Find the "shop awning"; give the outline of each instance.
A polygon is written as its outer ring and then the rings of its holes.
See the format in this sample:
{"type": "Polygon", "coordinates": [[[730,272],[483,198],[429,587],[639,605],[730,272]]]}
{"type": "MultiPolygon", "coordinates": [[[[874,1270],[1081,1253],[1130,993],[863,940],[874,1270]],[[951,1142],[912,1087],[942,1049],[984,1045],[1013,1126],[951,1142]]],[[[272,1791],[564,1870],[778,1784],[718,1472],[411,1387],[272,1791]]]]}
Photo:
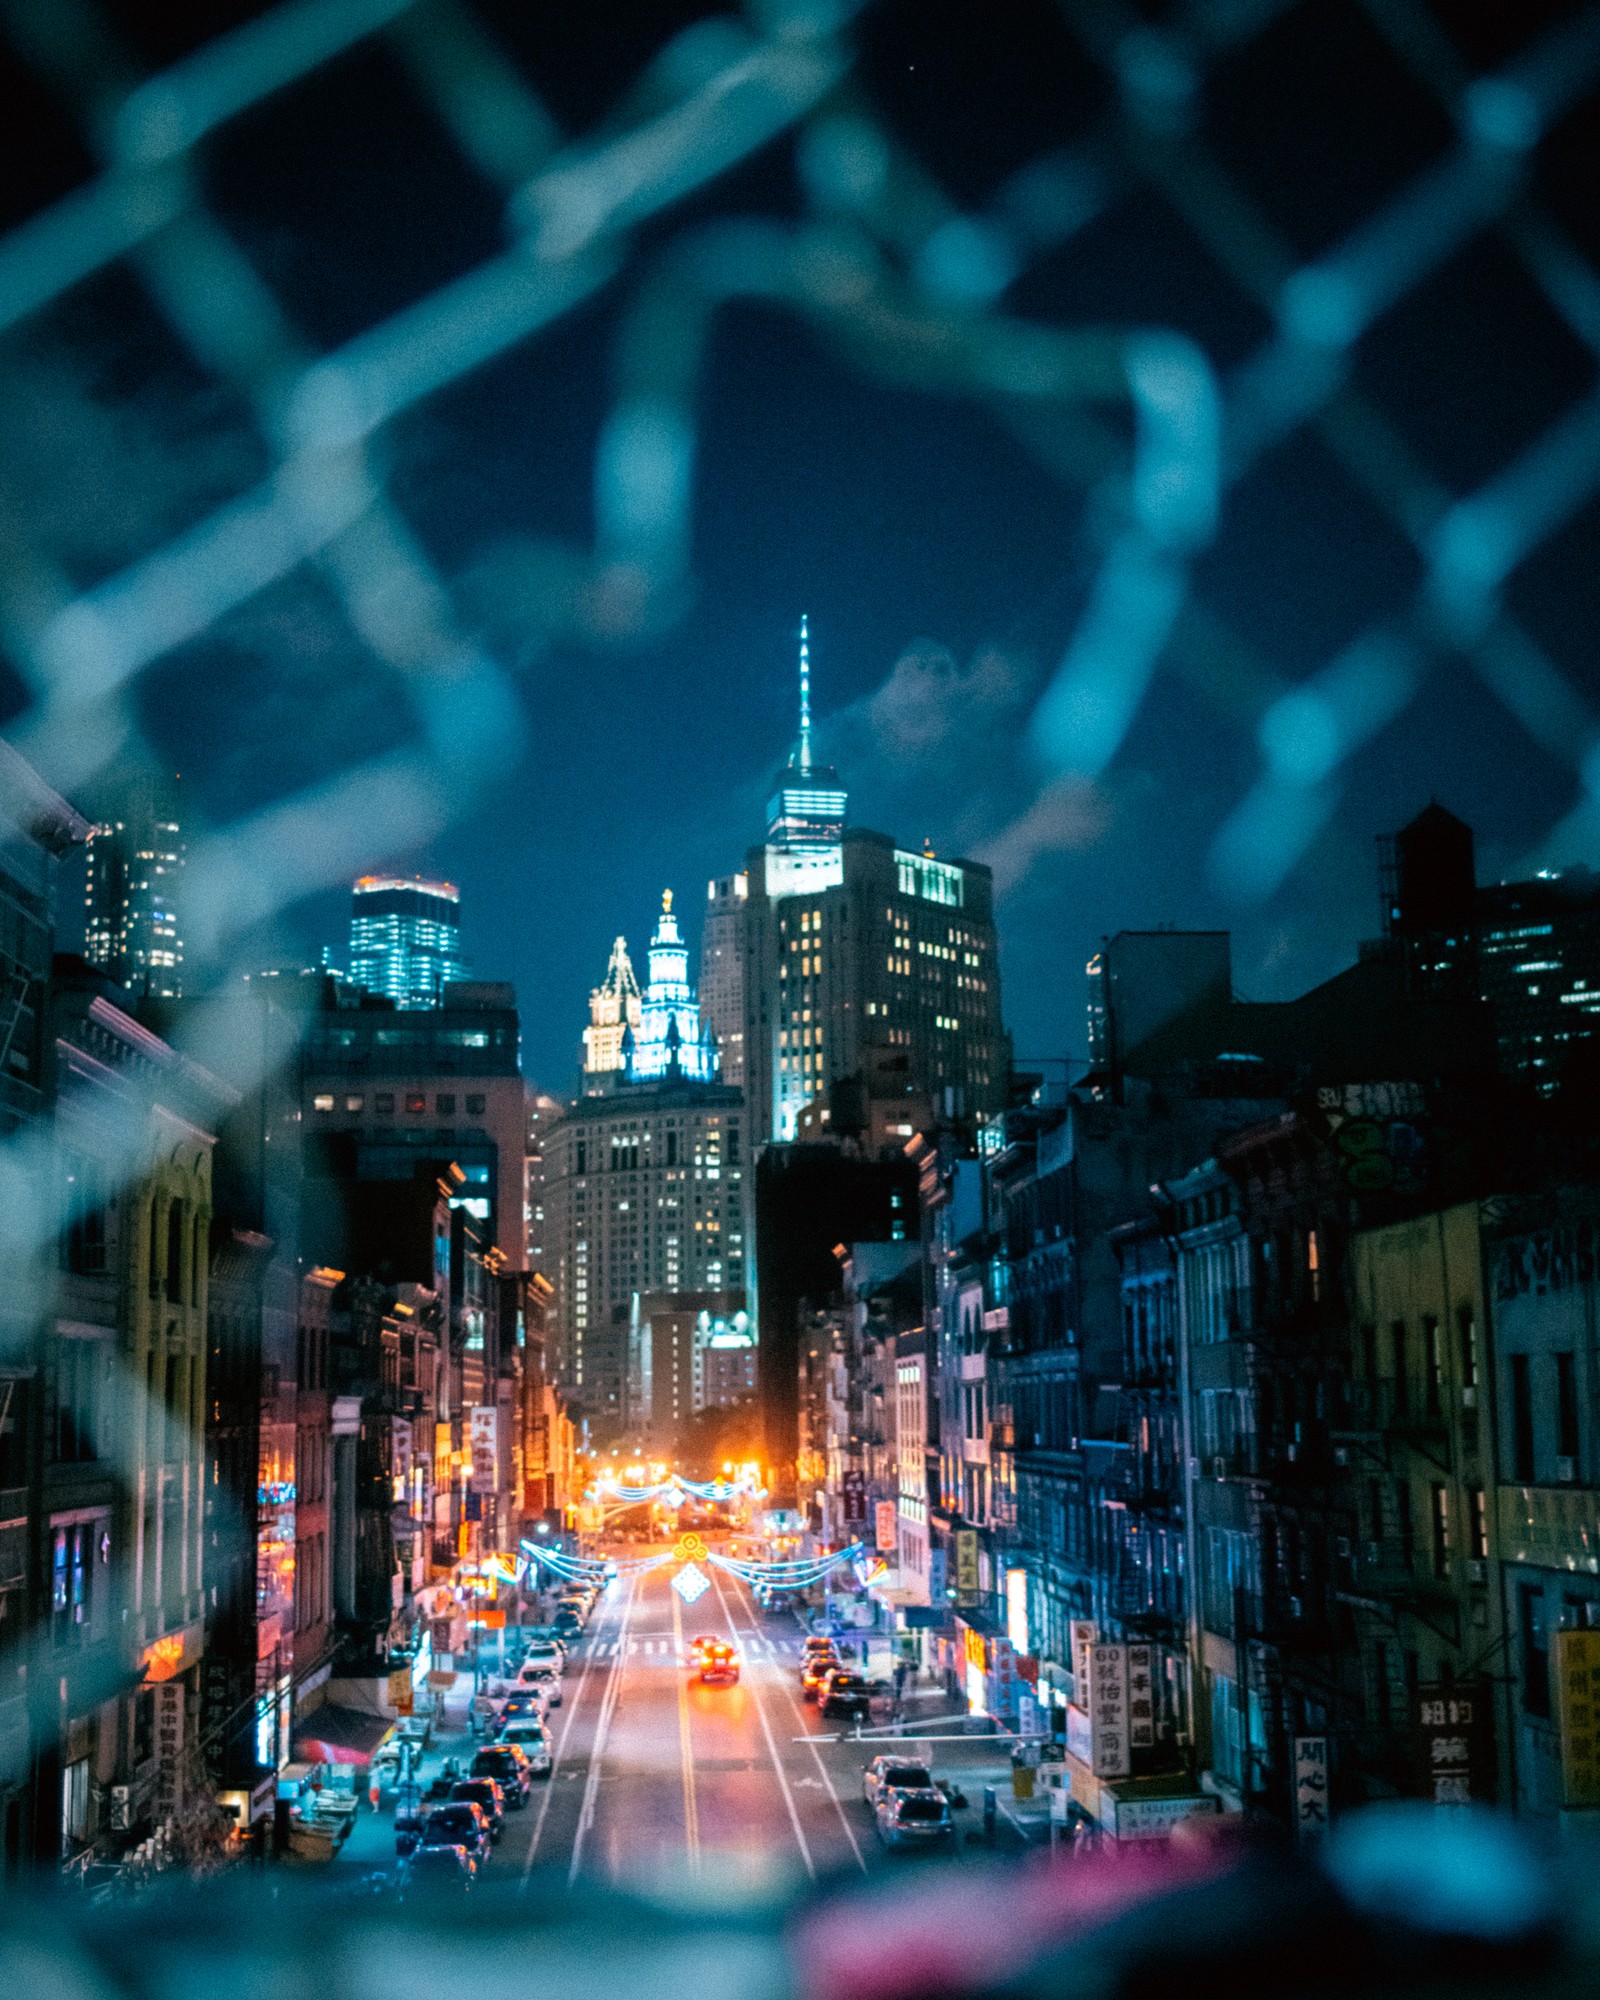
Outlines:
{"type": "Polygon", "coordinates": [[[308,1715],[294,1737],[294,1756],[298,1761],[348,1765],[366,1765],[393,1725],[385,1716],[325,1703],[308,1715]]]}

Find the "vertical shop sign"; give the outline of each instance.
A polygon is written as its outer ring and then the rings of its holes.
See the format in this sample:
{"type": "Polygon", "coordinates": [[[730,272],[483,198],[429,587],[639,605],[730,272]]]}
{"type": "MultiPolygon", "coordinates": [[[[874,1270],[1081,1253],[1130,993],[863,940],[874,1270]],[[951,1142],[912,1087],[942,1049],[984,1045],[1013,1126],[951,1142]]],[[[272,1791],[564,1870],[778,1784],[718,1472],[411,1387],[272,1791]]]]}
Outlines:
{"type": "Polygon", "coordinates": [[[1077,1705],[1087,1711],[1088,1705],[1088,1651],[1097,1639],[1097,1628],[1091,1620],[1072,1621],[1070,1629],[1072,1658],[1073,1698],[1077,1705]]]}
{"type": "Polygon", "coordinates": [[[495,1406],[474,1406],[470,1413],[471,1491],[476,1495],[494,1494],[498,1488],[498,1413],[495,1406]]]}
{"type": "Polygon", "coordinates": [[[1130,1770],[1128,1723],[1128,1650],[1124,1645],[1095,1642],[1088,1649],[1088,1670],[1092,1765],[1096,1778],[1127,1776],[1130,1770]]]}
{"type": "Polygon", "coordinates": [[[1155,1695],[1154,1678],[1155,1648],[1145,1643],[1127,1647],[1129,1742],[1131,1750],[1151,1748],[1155,1745],[1155,1695]]]}
{"type": "Polygon", "coordinates": [[[1432,1685],[1419,1688],[1416,1712],[1417,1746],[1423,1796],[1439,1806],[1464,1805],[1493,1798],[1494,1782],[1493,1742],[1487,1726],[1490,1718],[1489,1704],[1479,1684],[1460,1683],[1447,1687],[1432,1685]]]}
{"type": "Polygon", "coordinates": [[[155,1741],[157,1764],[154,1810],[158,1823],[170,1818],[181,1808],[183,1801],[182,1769],[184,1741],[185,1686],[181,1680],[174,1679],[157,1684],[154,1690],[155,1710],[155,1741]]]}
{"type": "Polygon", "coordinates": [[[957,1601],[965,1606],[976,1603],[980,1594],[978,1533],[974,1530],[964,1529],[955,1531],[956,1579],[957,1601]]]}
{"type": "Polygon", "coordinates": [[[1294,1740],[1294,1811],[1296,1836],[1302,1843],[1313,1840],[1326,1830],[1328,1822],[1329,1794],[1328,1743],[1325,1736],[1297,1736],[1294,1740]]]}
{"type": "Polygon", "coordinates": [[[1600,1630],[1562,1629],[1553,1635],[1556,1700],[1565,1805],[1570,1808],[1600,1806],[1600,1630]]]}
{"type": "Polygon", "coordinates": [[[882,1500],[875,1504],[875,1545],[880,1553],[891,1554],[897,1549],[897,1507],[893,1501],[882,1500]]]}

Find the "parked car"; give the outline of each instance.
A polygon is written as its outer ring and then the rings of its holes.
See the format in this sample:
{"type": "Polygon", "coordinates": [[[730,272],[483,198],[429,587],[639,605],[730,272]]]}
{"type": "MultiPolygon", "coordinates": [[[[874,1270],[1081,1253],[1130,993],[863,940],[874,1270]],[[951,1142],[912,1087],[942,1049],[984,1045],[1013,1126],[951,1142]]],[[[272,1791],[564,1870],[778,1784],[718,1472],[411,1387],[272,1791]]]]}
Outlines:
{"type": "Polygon", "coordinates": [[[949,1803],[942,1792],[931,1786],[923,1789],[905,1790],[891,1789],[884,1792],[875,1806],[874,1819],[879,1836],[888,1847],[944,1845],[954,1838],[954,1826],[949,1803]]]}
{"type": "Polygon", "coordinates": [[[473,1757],[471,1777],[494,1779],[503,1790],[506,1805],[519,1811],[527,1801],[531,1788],[530,1760],[518,1745],[501,1741],[485,1745],[473,1757]]]}
{"type": "Polygon", "coordinates": [[[500,1704],[499,1725],[502,1730],[507,1722],[524,1718],[531,1718],[542,1722],[550,1705],[547,1686],[526,1688],[519,1685],[500,1704]]]}
{"type": "Polygon", "coordinates": [[[544,1662],[526,1661],[518,1673],[517,1684],[520,1690],[542,1692],[549,1706],[560,1706],[562,1702],[562,1686],[561,1669],[544,1662]]]}
{"type": "Polygon", "coordinates": [[[556,1633],[576,1639],[581,1633],[584,1621],[576,1609],[567,1604],[557,1608],[552,1621],[556,1633]]]}
{"type": "Polygon", "coordinates": [[[451,1801],[464,1800],[474,1802],[482,1808],[488,1818],[492,1842],[498,1842],[503,1832],[506,1803],[505,1794],[497,1780],[492,1776],[476,1775],[459,1781],[452,1789],[451,1801]]]}
{"type": "Polygon", "coordinates": [[[480,1864],[488,1859],[492,1843],[488,1818],[476,1802],[452,1800],[430,1808],[424,1815],[417,1852],[432,1847],[462,1846],[480,1864]]]}
{"type": "Polygon", "coordinates": [[[535,1717],[514,1717],[502,1726],[496,1741],[513,1745],[521,1750],[529,1760],[530,1774],[534,1777],[550,1777],[553,1767],[553,1754],[548,1733],[543,1723],[535,1717]]]}
{"type": "Polygon", "coordinates": [[[465,1845],[442,1845],[418,1847],[400,1864],[397,1887],[402,1899],[412,1894],[463,1892],[472,1888],[477,1875],[477,1864],[465,1845]]]}
{"type": "Polygon", "coordinates": [[[867,1804],[874,1807],[889,1793],[895,1791],[926,1791],[934,1788],[934,1778],[926,1765],[910,1762],[901,1757],[882,1755],[872,1760],[863,1770],[863,1796],[867,1804]]]}
{"type": "Polygon", "coordinates": [[[564,1671],[568,1651],[560,1642],[553,1639],[538,1639],[530,1642],[518,1662],[518,1671],[530,1666],[544,1666],[559,1674],[564,1671]]]}
{"type": "Polygon", "coordinates": [[[829,1719],[867,1718],[870,1714],[872,1701],[890,1694],[887,1684],[841,1667],[834,1667],[822,1684],[818,1698],[820,1716],[829,1719]]]}

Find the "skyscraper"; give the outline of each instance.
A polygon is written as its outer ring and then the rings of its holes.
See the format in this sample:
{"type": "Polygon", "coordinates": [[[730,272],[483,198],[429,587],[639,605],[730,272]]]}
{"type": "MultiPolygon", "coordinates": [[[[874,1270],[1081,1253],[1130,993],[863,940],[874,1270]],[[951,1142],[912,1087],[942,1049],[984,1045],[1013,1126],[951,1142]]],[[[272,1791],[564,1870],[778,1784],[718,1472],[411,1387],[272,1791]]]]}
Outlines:
{"type": "Polygon", "coordinates": [[[171,789],[162,779],[144,775],[126,786],[114,811],[90,827],[88,843],[84,956],[89,963],[140,996],[170,998],[182,993],[181,894],[186,851],[171,789]]]}
{"type": "Polygon", "coordinates": [[[399,1009],[438,1007],[444,985],[465,976],[459,941],[459,891],[454,885],[424,879],[365,876],[354,883],[350,929],[350,982],[391,999],[399,1009]]]}
{"type": "Polygon", "coordinates": [[[649,978],[641,1002],[638,1024],[623,1035],[629,1081],[644,1082],[674,1076],[710,1081],[717,1074],[717,1050],[708,1028],[703,1026],[700,1006],[687,972],[687,949],[672,908],[672,891],[663,893],[662,911],[648,953],[649,978]]]}
{"type": "Polygon", "coordinates": [[[702,931],[699,988],[702,1011],[720,1055],[720,1076],[725,1083],[742,1088],[745,1080],[745,944],[748,879],[743,872],[714,879],[708,885],[708,903],[702,931]]]}
{"type": "Polygon", "coordinates": [[[990,873],[982,864],[899,849],[887,835],[846,828],[847,796],[834,771],[812,760],[808,629],[802,622],[800,735],[771,803],[767,839],[748,857],[745,911],[745,1083],[753,1143],[795,1138],[801,1109],[844,1079],[898,1076],[906,1093],[925,1096],[942,1118],[981,1122],[1004,1105],[1009,1079],[1010,1048],[1002,1026],[990,873]]]}

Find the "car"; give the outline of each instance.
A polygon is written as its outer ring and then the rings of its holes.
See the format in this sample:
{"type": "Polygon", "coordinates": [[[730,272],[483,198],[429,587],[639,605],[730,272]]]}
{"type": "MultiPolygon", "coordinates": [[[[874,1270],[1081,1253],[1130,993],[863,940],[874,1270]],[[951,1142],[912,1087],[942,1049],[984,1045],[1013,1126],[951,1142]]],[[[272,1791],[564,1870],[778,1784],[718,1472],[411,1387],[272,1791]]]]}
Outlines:
{"type": "Polygon", "coordinates": [[[463,1892],[472,1888],[477,1874],[477,1863],[465,1845],[441,1845],[418,1847],[401,1862],[397,1883],[400,1895],[453,1892],[463,1892]]]}
{"type": "Polygon", "coordinates": [[[715,1635],[701,1634],[688,1641],[688,1651],[691,1664],[699,1665],[707,1649],[716,1647],[725,1643],[715,1635]]]}
{"type": "Polygon", "coordinates": [[[475,1775],[458,1781],[453,1785],[450,1796],[452,1802],[465,1800],[477,1803],[484,1811],[489,1821],[491,1841],[498,1842],[503,1832],[506,1798],[501,1786],[493,1776],[475,1775]]]}
{"type": "Polygon", "coordinates": [[[803,1699],[810,1700],[819,1698],[824,1685],[831,1674],[840,1669],[841,1664],[836,1653],[830,1651],[810,1654],[803,1661],[800,1671],[800,1683],[803,1699]]]}
{"type": "Polygon", "coordinates": [[[552,1622],[556,1634],[568,1636],[575,1639],[581,1633],[584,1622],[576,1610],[569,1606],[563,1605],[557,1609],[552,1622]]]}
{"type": "Polygon", "coordinates": [[[819,1691],[819,1711],[822,1717],[830,1719],[867,1718],[870,1714],[872,1701],[891,1692],[886,1684],[847,1669],[835,1667],[828,1674],[819,1691]]]}
{"type": "Polygon", "coordinates": [[[732,1645],[721,1641],[712,1641],[702,1652],[698,1669],[698,1677],[701,1685],[714,1686],[736,1685],[740,1678],[740,1664],[738,1656],[732,1645]]]}
{"type": "Polygon", "coordinates": [[[514,1717],[502,1726],[496,1741],[513,1745],[523,1751],[529,1762],[532,1777],[550,1777],[553,1767],[553,1754],[548,1733],[541,1721],[533,1717],[514,1717]]]}
{"type": "Polygon", "coordinates": [[[940,1846],[953,1841],[954,1825],[949,1802],[941,1791],[931,1786],[926,1788],[884,1791],[874,1808],[874,1821],[879,1837],[887,1847],[940,1846]]]}
{"type": "Polygon", "coordinates": [[[526,1804],[531,1788],[531,1760],[517,1743],[495,1742],[481,1747],[474,1756],[470,1774],[473,1779],[487,1778],[496,1781],[503,1790],[506,1805],[518,1811],[526,1804]]]}
{"type": "Polygon", "coordinates": [[[863,1798],[869,1806],[876,1806],[882,1797],[893,1791],[927,1791],[935,1788],[933,1776],[926,1765],[911,1762],[902,1757],[883,1755],[872,1760],[863,1770],[863,1798]]]}
{"type": "Polygon", "coordinates": [[[542,1722],[550,1705],[547,1686],[529,1688],[518,1686],[507,1695],[500,1707],[499,1722],[502,1729],[507,1722],[523,1718],[531,1718],[542,1722]]]}
{"type": "Polygon", "coordinates": [[[518,1664],[519,1672],[530,1666],[549,1668],[558,1675],[564,1671],[567,1657],[567,1649],[557,1641],[540,1639],[530,1642],[518,1664]]]}
{"type": "Polygon", "coordinates": [[[433,1806],[424,1814],[417,1851],[432,1847],[462,1847],[480,1864],[488,1859],[492,1842],[488,1819],[480,1806],[472,1801],[450,1800],[433,1806]]]}
{"type": "Polygon", "coordinates": [[[562,1704],[561,1670],[544,1663],[529,1661],[518,1671],[517,1684],[519,1690],[542,1693],[549,1706],[556,1707],[562,1704]]]}

